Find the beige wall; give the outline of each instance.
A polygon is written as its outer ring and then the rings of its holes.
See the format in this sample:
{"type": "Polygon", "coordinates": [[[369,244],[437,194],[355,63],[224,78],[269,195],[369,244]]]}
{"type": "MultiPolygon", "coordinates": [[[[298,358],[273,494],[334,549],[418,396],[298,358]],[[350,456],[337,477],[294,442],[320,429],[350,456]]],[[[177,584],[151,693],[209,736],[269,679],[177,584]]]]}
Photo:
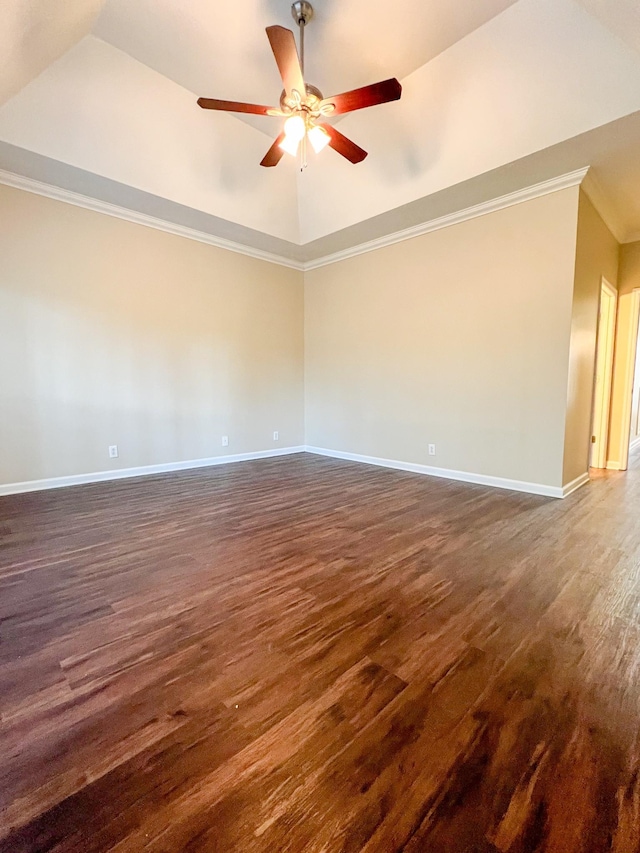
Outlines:
{"type": "MultiPolygon", "coordinates": [[[[307,273],[301,273],[13,189],[0,186],[0,485],[302,445],[556,487],[585,472],[590,428],[597,305],[601,275],[616,283],[617,245],[588,200],[575,187],[307,273]],[[109,444],[119,445],[120,458],[108,460],[109,444]],[[230,435],[229,448],[221,448],[221,435],[230,435]],[[428,455],[428,443],[437,445],[437,456],[428,455]]],[[[633,280],[633,246],[621,266],[633,280]]]]}
{"type": "Polygon", "coordinates": [[[619,260],[619,269],[620,293],[629,293],[635,289],[640,288],[640,241],[632,243],[624,244],[620,247],[619,260]]]}
{"type": "Polygon", "coordinates": [[[573,296],[578,189],[572,188],[313,271],[305,275],[305,384],[307,445],[551,486],[562,486],[569,345],[573,296]],[[428,443],[437,444],[437,456],[428,456],[428,443]]]}
{"type": "Polygon", "coordinates": [[[10,188],[0,186],[0,484],[303,445],[303,290],[301,273],[10,188]],[[109,444],[119,445],[120,458],[109,461],[107,449],[109,444]],[[221,435],[229,435],[229,448],[221,448],[221,435]],[[280,442],[273,444],[273,430],[279,430],[280,442]]]}
{"type": "Polygon", "coordinates": [[[579,201],[574,290],[571,326],[571,336],[563,474],[563,484],[568,484],[588,471],[590,451],[596,346],[601,285],[603,276],[613,287],[617,287],[619,245],[586,195],[581,190],[579,201]]]}

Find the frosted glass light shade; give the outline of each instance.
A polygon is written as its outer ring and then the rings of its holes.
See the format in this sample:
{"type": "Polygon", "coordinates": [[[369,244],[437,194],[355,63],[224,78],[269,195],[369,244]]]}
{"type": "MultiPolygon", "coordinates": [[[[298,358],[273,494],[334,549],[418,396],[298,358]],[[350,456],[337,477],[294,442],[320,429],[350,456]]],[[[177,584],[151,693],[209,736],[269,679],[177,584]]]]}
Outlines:
{"type": "Polygon", "coordinates": [[[285,136],[285,138],[279,143],[279,147],[286,152],[294,156],[297,154],[299,143],[299,139],[289,136],[285,136]]]}

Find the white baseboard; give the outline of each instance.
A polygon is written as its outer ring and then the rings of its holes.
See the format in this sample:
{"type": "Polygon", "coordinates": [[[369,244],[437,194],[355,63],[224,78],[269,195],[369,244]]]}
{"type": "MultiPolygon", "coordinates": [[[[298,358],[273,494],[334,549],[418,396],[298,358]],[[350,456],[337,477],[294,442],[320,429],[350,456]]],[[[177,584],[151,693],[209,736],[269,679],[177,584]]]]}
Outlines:
{"type": "Polygon", "coordinates": [[[272,450],[262,451],[122,469],[0,485],[0,496],[67,487],[77,485],[144,476],[289,455],[306,452],[329,457],[463,482],[555,498],[564,498],[590,480],[587,472],[563,487],[558,487],[423,465],[309,446],[298,446],[272,450]]]}
{"type": "Polygon", "coordinates": [[[606,465],[606,469],[609,470],[618,471],[622,470],[620,461],[607,461],[606,465]]]}
{"type": "Polygon", "coordinates": [[[277,449],[178,462],[160,464],[75,475],[0,485],[0,496],[59,488],[70,486],[114,480],[214,466],[259,459],[290,455],[305,452],[304,446],[277,449]]]}
{"type": "Polygon", "coordinates": [[[564,488],[528,482],[428,466],[419,464],[349,453],[310,446],[306,446],[305,450],[310,453],[339,459],[367,464],[468,483],[556,498],[566,497],[570,492],[565,490],[570,488],[574,490],[588,480],[588,474],[584,475],[587,479],[577,484],[577,481],[564,488]]]}
{"type": "Polygon", "coordinates": [[[562,489],[562,497],[566,497],[573,493],[579,488],[589,482],[590,478],[588,472],[585,472],[566,485],[562,489]]]}

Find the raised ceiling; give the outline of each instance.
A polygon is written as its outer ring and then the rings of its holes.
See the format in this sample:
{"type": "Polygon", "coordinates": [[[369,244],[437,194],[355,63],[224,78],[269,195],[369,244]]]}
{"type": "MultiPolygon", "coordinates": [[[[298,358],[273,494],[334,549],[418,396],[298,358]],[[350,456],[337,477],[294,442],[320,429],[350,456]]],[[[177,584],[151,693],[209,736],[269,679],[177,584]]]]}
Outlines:
{"type": "MultiPolygon", "coordinates": [[[[93,33],[191,92],[237,100],[277,105],[282,86],[265,34],[265,28],[276,22],[296,30],[287,0],[242,3],[193,0],[189,3],[178,3],[173,0],[108,0],[93,33]]],[[[515,2],[511,0],[457,0],[457,14],[451,15],[451,0],[432,0],[428,3],[405,0],[377,3],[366,0],[315,0],[315,16],[307,32],[306,78],[330,95],[392,76],[402,79],[515,2]]],[[[271,136],[278,124],[240,116],[271,136]]]]}
{"type": "Polygon", "coordinates": [[[316,16],[306,35],[306,78],[328,95],[394,75],[402,79],[403,100],[341,118],[341,130],[371,152],[365,162],[354,167],[329,150],[312,159],[303,173],[289,156],[274,170],[258,166],[279,126],[278,119],[203,112],[196,105],[197,95],[277,104],[281,85],[263,28],[275,23],[293,27],[288,0],[246,0],[242,2],[153,0],[9,0],[0,11],[0,168],[301,263],[582,167],[592,166],[603,208],[619,240],[633,239],[640,233],[640,61],[640,14],[635,0],[433,0],[429,4],[404,0],[315,0],[316,16]]]}

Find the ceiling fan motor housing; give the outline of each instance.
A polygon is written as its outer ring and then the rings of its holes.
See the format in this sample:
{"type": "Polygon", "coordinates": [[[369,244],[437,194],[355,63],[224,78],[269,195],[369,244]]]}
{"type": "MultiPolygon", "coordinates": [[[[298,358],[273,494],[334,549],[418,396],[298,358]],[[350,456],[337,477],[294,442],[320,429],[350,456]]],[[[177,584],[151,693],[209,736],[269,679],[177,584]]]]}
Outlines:
{"type": "Polygon", "coordinates": [[[294,2],[291,8],[292,16],[299,26],[302,22],[305,26],[312,20],[314,13],[313,6],[305,0],[298,0],[298,2],[294,2]]]}
{"type": "Polygon", "coordinates": [[[285,90],[282,91],[280,99],[280,108],[286,113],[292,110],[295,111],[302,109],[310,113],[317,111],[324,97],[321,91],[315,86],[305,82],[306,94],[306,98],[300,103],[294,103],[289,99],[285,90]]]}

